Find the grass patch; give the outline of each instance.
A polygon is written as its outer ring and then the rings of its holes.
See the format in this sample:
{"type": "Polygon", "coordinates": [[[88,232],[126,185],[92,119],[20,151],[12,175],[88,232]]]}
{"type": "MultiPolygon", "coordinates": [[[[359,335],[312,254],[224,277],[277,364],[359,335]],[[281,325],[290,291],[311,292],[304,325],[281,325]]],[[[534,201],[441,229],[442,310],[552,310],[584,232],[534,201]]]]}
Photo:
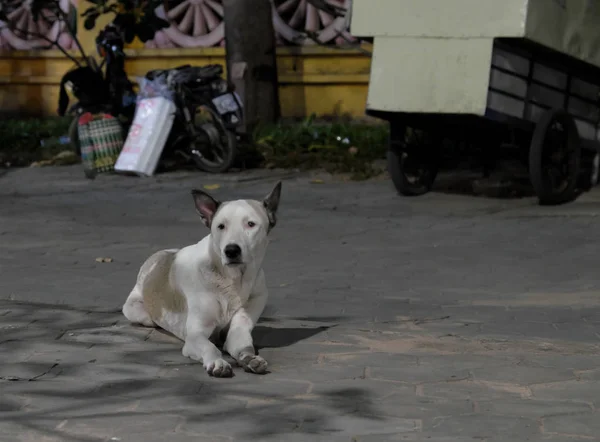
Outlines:
{"type": "MultiPolygon", "coordinates": [[[[364,180],[380,174],[380,169],[373,166],[373,161],[385,158],[388,139],[388,126],[384,124],[361,123],[349,121],[328,122],[310,117],[301,121],[287,121],[258,128],[253,135],[254,143],[249,148],[257,153],[260,158],[254,164],[269,168],[324,169],[331,173],[345,173],[355,180],[364,180]]],[[[50,118],[8,119],[0,121],[0,167],[28,167],[31,163],[51,159],[59,152],[71,149],[70,145],[62,143],[60,138],[67,135],[71,118],[48,117],[50,118]]]]}
{"type": "Polygon", "coordinates": [[[29,166],[33,161],[48,160],[61,151],[70,149],[69,145],[61,144],[60,138],[67,135],[72,118],[48,117],[50,118],[10,119],[4,119],[0,121],[0,167],[18,167],[29,166]]]}
{"type": "Polygon", "coordinates": [[[254,133],[255,147],[264,159],[264,166],[270,168],[298,168],[304,170],[322,168],[331,173],[349,173],[353,180],[364,180],[379,174],[381,170],[373,166],[373,161],[385,158],[388,140],[388,126],[383,124],[374,124],[351,122],[336,122],[330,123],[309,118],[301,122],[292,122],[260,127],[254,133]]]}

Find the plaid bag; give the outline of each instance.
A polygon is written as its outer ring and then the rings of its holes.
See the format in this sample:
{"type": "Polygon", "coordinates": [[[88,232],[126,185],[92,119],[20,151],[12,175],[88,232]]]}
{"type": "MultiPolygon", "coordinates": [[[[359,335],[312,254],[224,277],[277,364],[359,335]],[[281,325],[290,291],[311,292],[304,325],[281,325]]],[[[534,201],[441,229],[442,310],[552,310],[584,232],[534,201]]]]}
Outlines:
{"type": "Polygon", "coordinates": [[[82,163],[84,168],[85,175],[89,178],[93,178],[99,173],[105,173],[114,171],[114,166],[116,162],[124,143],[121,125],[117,119],[111,115],[104,113],[93,114],[89,112],[85,112],[78,120],[78,132],[81,148],[82,163]]]}

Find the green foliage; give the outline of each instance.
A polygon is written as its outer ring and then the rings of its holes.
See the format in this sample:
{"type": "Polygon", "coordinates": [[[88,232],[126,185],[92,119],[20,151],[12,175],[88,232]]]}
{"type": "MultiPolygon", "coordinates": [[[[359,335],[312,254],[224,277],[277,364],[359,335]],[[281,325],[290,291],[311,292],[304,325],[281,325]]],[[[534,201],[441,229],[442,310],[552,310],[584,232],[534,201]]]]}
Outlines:
{"type": "Polygon", "coordinates": [[[352,179],[367,179],[380,173],[378,169],[373,167],[373,161],[385,158],[388,140],[388,125],[350,122],[346,123],[339,122],[329,123],[317,121],[311,117],[300,123],[288,123],[259,127],[254,134],[255,146],[263,157],[267,167],[310,169],[323,168],[331,173],[349,173],[352,179]]]}
{"type": "Polygon", "coordinates": [[[87,0],[91,5],[81,14],[85,18],[84,23],[84,27],[89,30],[94,28],[99,17],[105,14],[116,14],[112,22],[124,31],[125,42],[130,43],[137,37],[142,41],[145,42],[153,38],[155,33],[159,30],[169,26],[168,22],[156,16],[154,10],[163,3],[159,0],[87,0]]]}
{"type": "MultiPolygon", "coordinates": [[[[344,173],[356,180],[367,179],[379,174],[380,170],[373,166],[373,161],[385,158],[388,138],[388,125],[350,122],[334,122],[316,121],[313,117],[300,122],[289,122],[260,127],[254,133],[254,147],[263,158],[263,166],[274,168],[324,169],[331,173],[344,173]]],[[[72,149],[69,145],[60,143],[59,138],[68,134],[68,129],[72,120],[68,117],[62,118],[55,117],[39,119],[8,119],[0,121],[0,168],[8,163],[12,166],[27,166],[35,161],[50,159],[60,151],[72,149]]]]}
{"type": "Polygon", "coordinates": [[[62,150],[67,150],[71,148],[59,142],[60,136],[66,136],[72,119],[55,117],[56,118],[6,119],[0,120],[0,157],[0,168],[8,164],[12,166],[27,166],[34,161],[49,159],[62,150]]]}
{"type": "MultiPolygon", "coordinates": [[[[156,31],[169,26],[168,22],[155,15],[155,9],[162,4],[162,0],[82,0],[80,8],[84,8],[87,2],[87,7],[82,14],[84,18],[84,27],[88,30],[94,29],[98,18],[107,14],[114,14],[114,23],[124,31],[126,43],[131,43],[137,37],[144,42],[153,38],[156,31]]],[[[41,14],[54,20],[61,20],[69,24],[70,29],[74,34],[76,23],[62,11],[58,0],[31,0],[31,9],[35,20],[41,14]]],[[[21,3],[13,0],[0,0],[0,20],[8,23],[7,16],[21,3]]],[[[13,29],[22,33],[27,33],[28,29],[13,29]]]]}

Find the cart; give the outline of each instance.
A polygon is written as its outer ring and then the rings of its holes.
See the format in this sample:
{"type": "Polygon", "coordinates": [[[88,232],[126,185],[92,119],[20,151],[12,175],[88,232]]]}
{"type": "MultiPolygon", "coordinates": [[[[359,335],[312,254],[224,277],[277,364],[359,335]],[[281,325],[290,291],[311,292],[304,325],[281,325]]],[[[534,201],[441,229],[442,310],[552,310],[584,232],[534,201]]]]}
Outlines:
{"type": "Polygon", "coordinates": [[[388,165],[393,182],[399,193],[406,196],[421,195],[430,190],[436,178],[442,146],[450,140],[468,140],[485,147],[509,141],[521,149],[530,179],[540,204],[561,204],[571,201],[598,182],[600,134],[600,0],[354,0],[351,27],[353,35],[375,37],[366,113],[390,122],[388,165]]]}

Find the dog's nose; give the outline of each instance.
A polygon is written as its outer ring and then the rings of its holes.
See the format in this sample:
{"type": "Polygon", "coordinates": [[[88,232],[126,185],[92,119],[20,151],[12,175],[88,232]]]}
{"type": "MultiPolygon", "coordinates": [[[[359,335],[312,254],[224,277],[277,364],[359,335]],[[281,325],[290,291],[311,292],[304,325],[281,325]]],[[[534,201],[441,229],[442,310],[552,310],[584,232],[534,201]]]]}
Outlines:
{"type": "Polygon", "coordinates": [[[241,253],[241,249],[239,245],[235,244],[229,244],[224,248],[224,252],[227,258],[231,259],[235,259],[240,257],[241,253]]]}

